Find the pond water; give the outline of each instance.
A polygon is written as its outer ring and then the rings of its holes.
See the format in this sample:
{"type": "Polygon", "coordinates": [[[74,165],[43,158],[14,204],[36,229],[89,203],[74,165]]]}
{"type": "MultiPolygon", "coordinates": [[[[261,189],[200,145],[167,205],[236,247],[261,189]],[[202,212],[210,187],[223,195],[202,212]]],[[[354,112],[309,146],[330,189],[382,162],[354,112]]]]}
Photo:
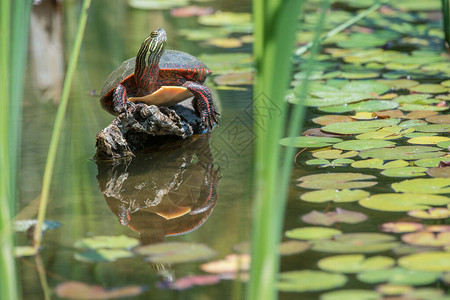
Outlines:
{"type": "MultiPolygon", "coordinates": [[[[140,255],[98,262],[86,261],[99,259],[85,254],[86,250],[75,247],[77,242],[87,237],[110,236],[125,236],[138,240],[142,246],[160,242],[186,242],[206,245],[216,253],[215,260],[235,252],[236,245],[249,240],[251,219],[251,180],[253,135],[251,114],[252,94],[251,85],[244,84],[251,69],[251,40],[249,36],[247,15],[227,28],[234,37],[243,37],[239,47],[224,48],[208,44],[201,38],[191,40],[185,36],[186,32],[204,28],[195,17],[172,17],[170,10],[147,10],[131,8],[123,1],[93,0],[71,94],[52,184],[47,220],[59,222],[60,227],[45,232],[42,252],[38,257],[18,259],[23,299],[60,299],[55,289],[70,280],[111,289],[132,286],[145,287],[134,296],[131,291],[121,290],[129,299],[245,299],[245,284],[238,280],[221,280],[213,285],[197,286],[182,291],[172,290],[162,283],[204,273],[196,262],[173,264],[147,261],[140,255]],[[232,79],[242,82],[215,84],[210,78],[207,84],[212,90],[221,112],[221,123],[211,134],[182,145],[175,143],[150,153],[141,153],[131,160],[113,164],[93,161],[96,134],[113,119],[99,104],[99,94],[106,76],[124,60],[134,56],[143,39],[153,30],[160,27],[166,28],[169,48],[181,50],[200,57],[219,75],[233,71],[244,75],[232,79]],[[213,53],[230,55],[226,60],[235,62],[228,64],[213,53]]],[[[345,233],[379,233],[381,225],[388,222],[411,221],[426,224],[448,224],[448,218],[433,220],[415,219],[400,211],[387,211],[371,209],[354,202],[302,201],[298,198],[313,190],[296,186],[298,178],[313,174],[355,172],[373,176],[379,184],[363,188],[371,194],[392,193],[391,184],[407,178],[383,177],[378,169],[356,169],[346,162],[343,166],[307,163],[313,156],[308,150],[296,157],[291,181],[284,230],[310,226],[326,226],[322,223],[299,218],[314,211],[329,212],[346,210],[366,215],[367,220],[353,223],[339,222],[327,226],[345,233]]],[[[20,182],[19,220],[36,218],[43,171],[56,110],[55,105],[37,92],[30,74],[24,105],[20,182]]],[[[414,279],[393,281],[390,285],[381,286],[388,279],[370,282],[357,279],[355,273],[366,270],[352,260],[353,271],[332,269],[333,274],[348,273],[344,289],[377,289],[380,293],[356,299],[381,299],[382,294],[400,295],[416,291],[415,299],[445,299],[438,295],[444,292],[450,266],[437,271],[436,279],[413,284],[414,279]],[[415,286],[434,288],[418,296],[420,292],[415,286]]],[[[324,54],[336,54],[334,60],[327,56],[318,69],[319,78],[330,79],[332,72],[340,72],[339,83],[331,83],[333,89],[342,88],[344,80],[382,69],[379,61],[364,69],[365,62],[342,68],[336,67],[347,57],[357,57],[350,52],[341,56],[335,51],[325,49],[324,54]]],[[[318,261],[327,257],[355,252],[345,250],[334,252],[324,245],[325,250],[309,251],[282,257],[281,271],[318,270],[318,261]]],[[[378,251],[355,251],[370,257],[382,255],[388,259],[428,249],[422,244],[421,249],[398,242],[401,237],[392,235],[394,240],[367,242],[385,245],[395,243],[378,251]]],[[[200,3],[217,11],[251,13],[251,1],[216,1],[200,3]]],[[[65,5],[64,41],[69,46],[75,29],[78,6],[73,3],[65,5]]],[[[280,299],[319,299],[323,292],[319,288],[301,293],[281,291],[280,299]]],[[[436,61],[445,66],[432,76],[420,75],[420,81],[439,83],[449,74],[448,57],[436,61]]],[[[311,119],[329,113],[313,108],[308,111],[306,128],[318,127],[311,119]]],[[[430,34],[431,50],[441,51],[435,42],[436,36],[430,34]]],[[[18,234],[18,245],[29,244],[25,234],[18,234]]],[[[430,251],[448,250],[449,244],[444,242],[430,251]]],[[[393,46],[386,41],[381,44],[373,42],[372,48],[393,46]]],[[[402,45],[393,48],[400,53],[412,50],[402,45]]],[[[352,49],[350,40],[341,40],[343,48],[352,49]]],[[[375,19],[363,25],[382,25],[383,21],[375,19]]],[[[441,101],[448,100],[448,83],[444,92],[441,101]]],[[[337,12],[337,22],[348,16],[337,12]]],[[[355,242],[355,248],[366,242],[363,238],[355,242]]],[[[383,39],[395,39],[392,35],[382,34],[383,39]]],[[[412,63],[404,58],[403,69],[412,63]]],[[[80,290],[68,294],[76,299],[80,290]]],[[[396,71],[388,67],[392,79],[396,71]]],[[[197,34],[212,35],[200,29],[197,34]]],[[[442,136],[449,136],[446,130],[438,133],[442,136]]],[[[423,42],[417,37],[415,48],[423,42]]],[[[343,286],[338,284],[329,288],[333,289],[343,286]]],[[[341,260],[335,265],[346,265],[341,260]]],[[[387,263],[386,270],[394,264],[387,263]]],[[[236,42],[228,39],[225,44],[236,42]]]]}

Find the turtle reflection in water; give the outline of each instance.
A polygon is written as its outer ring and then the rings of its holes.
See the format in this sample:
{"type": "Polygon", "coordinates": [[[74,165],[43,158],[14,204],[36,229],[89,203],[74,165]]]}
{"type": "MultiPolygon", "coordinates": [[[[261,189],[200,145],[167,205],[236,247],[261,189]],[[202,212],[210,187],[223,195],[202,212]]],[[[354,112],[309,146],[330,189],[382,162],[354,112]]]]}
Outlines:
{"type": "Polygon", "coordinates": [[[219,170],[214,168],[213,160],[209,146],[210,134],[206,134],[191,142],[187,146],[188,140],[180,141],[181,145],[170,144],[142,157],[138,156],[129,162],[125,161],[117,161],[113,163],[97,162],[99,187],[109,207],[117,216],[120,223],[140,233],[141,243],[145,244],[161,242],[167,236],[183,234],[199,228],[208,218],[212,212],[217,200],[216,187],[220,179],[219,170]]]}

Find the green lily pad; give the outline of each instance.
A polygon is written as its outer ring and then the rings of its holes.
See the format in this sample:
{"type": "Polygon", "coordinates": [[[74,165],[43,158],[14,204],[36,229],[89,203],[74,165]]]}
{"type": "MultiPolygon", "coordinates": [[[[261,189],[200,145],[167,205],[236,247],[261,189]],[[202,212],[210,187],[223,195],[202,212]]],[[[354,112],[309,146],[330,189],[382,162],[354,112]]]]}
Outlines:
{"type": "Polygon", "coordinates": [[[410,91],[420,93],[429,93],[433,94],[444,93],[449,91],[449,89],[439,84],[420,84],[420,85],[412,87],[409,88],[410,91]]]}
{"type": "Polygon", "coordinates": [[[450,141],[450,138],[441,136],[423,136],[421,137],[417,137],[409,139],[407,142],[411,144],[420,144],[424,145],[431,144],[436,144],[442,142],[450,141]]]}
{"type": "Polygon", "coordinates": [[[322,167],[334,167],[341,166],[349,164],[350,164],[355,161],[351,159],[335,159],[331,161],[324,159],[313,159],[305,161],[305,164],[310,165],[319,165],[322,167]]]}
{"type": "Polygon", "coordinates": [[[76,241],[74,245],[76,248],[93,249],[108,248],[115,249],[122,248],[129,249],[135,247],[140,244],[137,239],[128,237],[123,235],[119,236],[97,236],[86,238],[76,241]]]}
{"type": "Polygon", "coordinates": [[[442,106],[426,105],[414,104],[410,104],[406,103],[408,104],[401,104],[399,107],[400,110],[405,111],[418,111],[422,110],[433,111],[437,112],[440,111],[444,111],[448,109],[450,107],[446,106],[442,106]]]}
{"type": "Polygon", "coordinates": [[[281,243],[278,250],[280,255],[284,256],[296,254],[303,252],[309,249],[310,247],[311,246],[309,242],[293,240],[288,240],[290,241],[285,241],[281,243]]]}
{"type": "Polygon", "coordinates": [[[353,157],[358,155],[358,151],[351,151],[343,153],[343,151],[342,150],[332,149],[328,149],[330,150],[325,150],[315,151],[312,155],[317,158],[330,159],[344,158],[348,158],[353,157]]]}
{"type": "Polygon", "coordinates": [[[395,80],[378,80],[378,82],[380,82],[389,86],[391,90],[392,89],[405,89],[419,85],[419,82],[414,80],[406,79],[399,79],[395,80]]]}
{"type": "Polygon", "coordinates": [[[378,300],[382,299],[382,297],[381,293],[374,291],[370,290],[356,289],[348,289],[344,290],[339,290],[325,293],[320,296],[320,300],[378,300]]]}
{"type": "Polygon", "coordinates": [[[406,180],[392,184],[392,188],[397,192],[421,193],[436,194],[441,194],[450,193],[450,183],[448,179],[444,178],[426,178],[424,179],[416,179],[406,180]]]}
{"type": "Polygon", "coordinates": [[[361,254],[353,254],[349,255],[344,255],[332,256],[321,259],[318,263],[318,267],[323,270],[326,271],[341,273],[358,273],[364,271],[383,270],[391,267],[395,264],[395,260],[389,257],[383,256],[375,256],[367,258],[361,254]]]}
{"type": "Polygon", "coordinates": [[[75,253],[74,258],[79,261],[92,263],[97,262],[112,262],[118,260],[116,259],[131,257],[134,255],[131,251],[123,249],[91,249],[87,251],[80,253],[75,253]]]}
{"type": "Polygon", "coordinates": [[[395,160],[399,159],[408,160],[415,160],[424,158],[428,158],[439,157],[445,154],[444,152],[440,152],[438,147],[425,146],[398,146],[394,148],[371,149],[360,152],[360,157],[364,159],[369,158],[377,158],[385,160],[395,160]]]}
{"type": "Polygon", "coordinates": [[[336,229],[323,227],[302,227],[286,231],[285,235],[289,238],[304,240],[314,240],[330,238],[334,236],[342,233],[341,231],[336,229]]]}
{"type": "Polygon", "coordinates": [[[396,145],[394,142],[379,140],[351,140],[347,141],[344,141],[333,145],[333,148],[344,150],[356,150],[360,151],[369,149],[380,148],[389,147],[393,147],[396,145]]]}
{"type": "Polygon", "coordinates": [[[309,213],[302,216],[302,221],[309,224],[329,226],[339,222],[344,223],[354,224],[365,221],[368,218],[365,214],[358,212],[346,210],[339,208],[337,208],[335,212],[330,212],[322,213],[315,210],[309,213]]]}
{"type": "Polygon", "coordinates": [[[420,272],[397,267],[392,269],[382,270],[378,270],[363,272],[357,275],[357,278],[361,281],[370,284],[376,284],[386,282],[393,284],[418,285],[425,285],[430,284],[438,280],[441,274],[440,272],[420,272]]]}
{"type": "Polygon", "coordinates": [[[327,173],[325,174],[317,174],[304,176],[296,180],[298,181],[297,186],[302,188],[313,189],[349,189],[369,187],[377,184],[377,181],[363,181],[361,180],[374,179],[376,176],[361,174],[363,173],[327,173]]]}
{"type": "Polygon", "coordinates": [[[450,142],[446,141],[444,142],[440,142],[435,146],[437,146],[441,148],[448,149],[450,149],[450,142]]]}
{"type": "Polygon", "coordinates": [[[370,193],[366,191],[358,189],[353,190],[347,189],[340,190],[330,189],[323,189],[323,190],[308,192],[301,195],[301,199],[305,201],[312,202],[320,203],[324,202],[331,201],[339,203],[346,202],[352,202],[357,201],[370,195],[370,193]]]}
{"type": "Polygon", "coordinates": [[[381,172],[382,175],[390,177],[416,177],[425,176],[426,174],[425,172],[429,169],[427,168],[421,167],[417,167],[407,166],[409,167],[391,168],[387,169],[381,172]]]}
{"type": "Polygon", "coordinates": [[[436,195],[413,193],[386,193],[384,194],[378,194],[370,196],[359,201],[359,204],[364,207],[376,210],[385,211],[394,211],[398,212],[414,210],[419,210],[428,209],[432,206],[446,205],[446,204],[450,203],[450,198],[444,196],[436,195]]]}
{"type": "Polygon", "coordinates": [[[139,247],[135,249],[135,253],[146,256],[147,260],[154,263],[165,263],[172,264],[207,260],[213,258],[216,254],[216,252],[205,245],[196,243],[176,242],[152,244],[139,247]]]}
{"type": "Polygon", "coordinates": [[[430,124],[428,125],[417,126],[416,128],[416,131],[423,132],[439,132],[446,133],[450,132],[450,124],[430,124]]]}
{"type": "Polygon", "coordinates": [[[333,239],[313,241],[313,250],[322,252],[339,253],[371,253],[385,251],[389,250],[399,245],[395,237],[386,234],[378,233],[350,233],[335,236],[333,239]]]}
{"type": "Polygon", "coordinates": [[[446,208],[438,207],[436,208],[431,208],[427,210],[412,210],[408,212],[408,216],[409,215],[413,217],[424,219],[443,219],[450,218],[450,209],[446,208]]]}
{"type": "Polygon", "coordinates": [[[388,127],[384,127],[376,131],[373,131],[360,134],[355,136],[356,139],[365,140],[373,139],[374,140],[390,140],[397,139],[402,137],[406,134],[412,133],[414,130],[414,128],[405,128],[401,126],[390,126],[388,127]]]}
{"type": "Polygon", "coordinates": [[[411,94],[409,95],[402,95],[397,97],[392,101],[399,103],[419,104],[428,104],[437,103],[432,99],[430,102],[429,98],[432,96],[429,94],[411,94]]]}
{"type": "Polygon", "coordinates": [[[434,115],[426,118],[425,120],[430,123],[441,124],[450,124],[450,115],[445,115],[441,114],[439,115],[434,115]]]}
{"type": "Polygon", "coordinates": [[[406,161],[402,160],[398,160],[392,161],[385,163],[382,159],[376,158],[372,158],[374,159],[368,159],[357,161],[353,163],[352,162],[352,167],[357,168],[367,168],[384,169],[399,168],[404,167],[409,165],[410,164],[406,161]]]}
{"type": "Polygon", "coordinates": [[[422,159],[414,161],[414,163],[416,166],[425,167],[432,168],[430,167],[435,167],[439,166],[440,162],[443,161],[450,161],[450,156],[444,156],[442,157],[432,158],[422,159]]]}
{"type": "Polygon", "coordinates": [[[397,125],[400,121],[400,119],[386,119],[382,120],[360,121],[341,123],[335,123],[327,125],[321,128],[323,131],[328,132],[342,134],[358,134],[377,130],[383,127],[392,126],[397,125]]]}
{"type": "Polygon", "coordinates": [[[436,234],[432,232],[421,231],[423,232],[415,232],[406,234],[402,236],[402,240],[406,243],[414,245],[423,246],[427,246],[440,247],[450,245],[450,232],[441,232],[436,234]]]}
{"type": "Polygon", "coordinates": [[[309,270],[303,270],[299,271],[280,272],[279,276],[278,289],[284,292],[296,292],[319,291],[331,289],[339,287],[344,285],[347,281],[347,276],[340,274],[336,274],[319,271],[309,270]]]}
{"type": "Polygon", "coordinates": [[[280,140],[280,144],[285,146],[289,146],[291,145],[295,147],[315,147],[325,147],[342,141],[342,139],[336,138],[322,137],[304,136],[300,136],[298,137],[288,138],[284,138],[280,140]]]}
{"type": "Polygon", "coordinates": [[[381,284],[376,287],[376,290],[384,295],[388,296],[392,296],[403,295],[407,293],[411,292],[414,290],[412,286],[408,285],[394,284],[387,283],[385,284],[381,284]]]}
{"type": "Polygon", "coordinates": [[[450,252],[422,252],[424,253],[419,253],[401,257],[398,261],[399,265],[406,269],[418,271],[423,272],[446,272],[450,271],[450,252]]]}

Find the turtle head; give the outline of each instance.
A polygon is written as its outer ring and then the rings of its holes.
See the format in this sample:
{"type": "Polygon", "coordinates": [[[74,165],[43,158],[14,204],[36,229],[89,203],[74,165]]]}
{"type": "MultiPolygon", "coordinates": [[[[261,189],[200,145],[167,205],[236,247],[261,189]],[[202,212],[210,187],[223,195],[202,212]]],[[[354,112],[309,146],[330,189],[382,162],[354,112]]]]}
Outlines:
{"type": "Polygon", "coordinates": [[[148,50],[147,55],[148,53],[147,61],[148,65],[151,65],[155,63],[159,62],[159,60],[164,51],[167,39],[166,33],[164,29],[160,28],[156,30],[151,32],[151,33],[144,42],[144,43],[148,42],[148,50]]]}

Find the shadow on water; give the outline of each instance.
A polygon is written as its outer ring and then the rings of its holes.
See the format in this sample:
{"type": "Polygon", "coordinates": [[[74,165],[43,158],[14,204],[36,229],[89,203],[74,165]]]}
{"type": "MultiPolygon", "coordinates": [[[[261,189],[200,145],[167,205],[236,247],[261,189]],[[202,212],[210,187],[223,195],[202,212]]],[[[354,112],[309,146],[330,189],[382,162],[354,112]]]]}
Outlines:
{"type": "Polygon", "coordinates": [[[204,224],[213,211],[217,201],[216,189],[220,179],[219,168],[215,168],[209,145],[210,134],[191,140],[167,144],[149,153],[138,155],[134,158],[109,162],[97,161],[98,173],[97,177],[99,188],[109,208],[117,217],[120,223],[139,233],[141,244],[147,244],[161,242],[168,236],[181,235],[194,231],[204,224]]]}

